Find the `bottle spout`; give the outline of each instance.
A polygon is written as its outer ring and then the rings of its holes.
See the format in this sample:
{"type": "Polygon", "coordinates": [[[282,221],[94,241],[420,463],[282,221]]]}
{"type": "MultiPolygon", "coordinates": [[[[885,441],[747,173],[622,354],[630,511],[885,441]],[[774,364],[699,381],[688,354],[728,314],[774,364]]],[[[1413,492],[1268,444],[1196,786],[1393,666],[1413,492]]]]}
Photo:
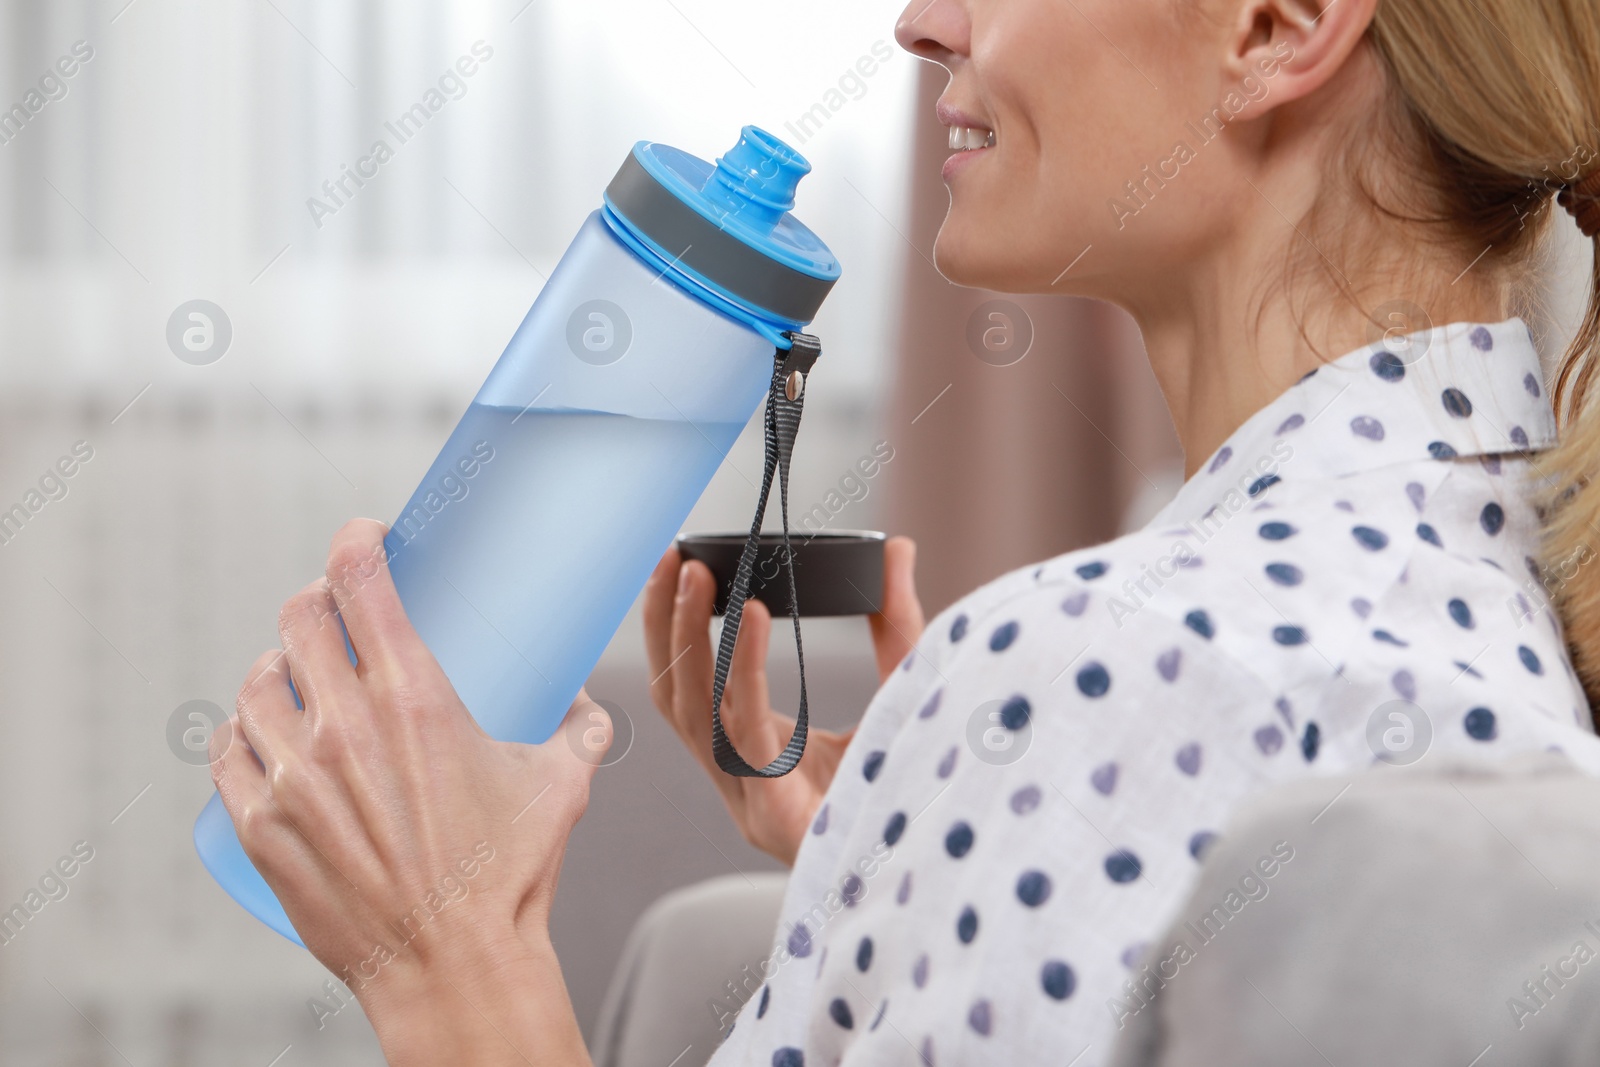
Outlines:
{"type": "Polygon", "coordinates": [[[759,232],[768,234],[795,204],[795,193],[800,179],[812,170],[808,161],[794,149],[777,137],[753,125],[742,128],[739,142],[716,161],[716,167],[702,188],[702,194],[759,232]]]}

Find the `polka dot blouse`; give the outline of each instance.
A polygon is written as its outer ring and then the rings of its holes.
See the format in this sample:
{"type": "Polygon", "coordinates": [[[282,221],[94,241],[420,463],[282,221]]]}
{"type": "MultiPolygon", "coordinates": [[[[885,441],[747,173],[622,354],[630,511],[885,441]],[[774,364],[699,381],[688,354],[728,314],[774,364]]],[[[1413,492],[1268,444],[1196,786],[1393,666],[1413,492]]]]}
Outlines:
{"type": "Polygon", "coordinates": [[[1242,796],[1301,775],[1347,775],[1384,763],[1464,755],[1492,759],[1555,746],[1600,774],[1600,746],[1533,561],[1538,525],[1529,493],[1556,429],[1526,324],[1517,318],[1493,325],[1458,323],[1353,352],[1312,372],[1241,426],[1142,531],[1003,576],[944,611],[871,703],[797,857],[772,951],[729,994],[743,1007],[714,1064],[783,1067],[894,1063],[1104,1065],[1137,1000],[1131,984],[1152,937],[1174,918],[1208,845],[1242,796]]]}

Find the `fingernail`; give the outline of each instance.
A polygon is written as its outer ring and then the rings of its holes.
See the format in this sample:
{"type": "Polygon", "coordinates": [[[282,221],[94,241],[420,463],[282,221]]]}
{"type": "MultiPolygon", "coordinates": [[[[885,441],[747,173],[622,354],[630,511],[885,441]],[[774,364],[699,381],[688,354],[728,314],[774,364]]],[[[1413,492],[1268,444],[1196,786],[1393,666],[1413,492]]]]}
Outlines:
{"type": "Polygon", "coordinates": [[[688,578],[690,570],[690,563],[686,560],[680,567],[678,576],[677,595],[677,599],[682,600],[687,599],[688,595],[688,578]]]}

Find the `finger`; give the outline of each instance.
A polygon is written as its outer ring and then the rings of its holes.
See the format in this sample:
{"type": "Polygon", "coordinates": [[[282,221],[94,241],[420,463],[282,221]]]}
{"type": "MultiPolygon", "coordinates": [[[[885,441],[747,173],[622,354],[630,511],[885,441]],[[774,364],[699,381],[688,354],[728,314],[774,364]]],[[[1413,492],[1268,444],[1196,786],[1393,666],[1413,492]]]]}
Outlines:
{"type": "Polygon", "coordinates": [[[680,568],[677,593],[674,603],[671,637],[672,665],[672,718],[676,729],[704,764],[711,766],[710,752],[713,661],[710,639],[710,628],[715,582],[708,568],[698,561],[686,561],[680,568]]]}
{"type": "Polygon", "coordinates": [[[736,819],[740,817],[743,803],[740,781],[722,772],[716,763],[712,748],[711,708],[714,667],[710,636],[710,622],[717,583],[708,568],[698,561],[687,561],[680,568],[673,620],[672,647],[674,653],[672,717],[675,727],[697,761],[705,768],[736,819]]]}
{"type": "MultiPolygon", "coordinates": [[[[258,656],[236,698],[237,719],[245,744],[265,763],[275,763],[297,744],[304,729],[303,714],[297,706],[290,683],[288,662],[283,651],[273,650],[258,656]]],[[[234,747],[240,747],[236,738],[234,747]]]]}
{"type": "MultiPolygon", "coordinates": [[[[510,820],[517,830],[548,834],[552,828],[565,837],[587,809],[593,777],[608,751],[614,732],[609,712],[580,689],[555,733],[543,743],[531,746],[513,746],[532,758],[526,763],[527,773],[518,780],[523,792],[510,795],[515,809],[508,808],[510,820]]],[[[564,841],[557,847],[556,860],[558,868],[564,841]]]]}
{"type": "Polygon", "coordinates": [[[343,625],[324,577],[308,585],[284,604],[279,617],[279,632],[290,675],[313,725],[318,713],[340,695],[352,692],[358,684],[354,668],[349,659],[343,625]]]}
{"type": "Polygon", "coordinates": [[[914,575],[916,554],[916,543],[904,535],[888,539],[884,549],[884,594],[881,612],[868,617],[880,681],[885,681],[911,650],[921,635],[925,622],[922,608],[915,589],[914,575]]]}
{"type": "Polygon", "coordinates": [[[208,754],[213,781],[230,816],[237,825],[252,802],[260,802],[265,788],[265,769],[246,738],[240,719],[236,715],[213,733],[208,754]]]}
{"type": "Polygon", "coordinates": [[[586,779],[603,763],[614,739],[614,724],[607,709],[590,698],[585,689],[581,689],[570,706],[558,731],[558,737],[551,740],[564,740],[569,753],[588,769],[588,773],[577,776],[586,779]]]}
{"type": "Polygon", "coordinates": [[[670,669],[672,654],[672,622],[681,558],[675,546],[665,552],[645,585],[642,608],[651,697],[664,714],[670,714],[672,699],[672,677],[670,669]]]}
{"type": "Polygon", "coordinates": [[[384,544],[387,527],[375,520],[359,519],[347,523],[333,536],[325,576],[359,662],[357,671],[363,676],[374,671],[393,671],[429,653],[411,625],[393,583],[384,544]]]}
{"type": "Polygon", "coordinates": [[[334,872],[325,856],[311,844],[273,796],[266,770],[259,754],[248,740],[242,718],[235,718],[213,734],[211,771],[216,788],[246,855],[288,908],[306,897],[302,885],[325,885],[334,872]]]}
{"type": "Polygon", "coordinates": [[[234,826],[236,836],[253,862],[260,863],[261,847],[279,826],[280,819],[268,795],[264,768],[257,754],[246,740],[240,720],[236,717],[213,734],[210,765],[213,780],[219,796],[234,826]]]}
{"type": "Polygon", "coordinates": [[[779,737],[771,710],[765,665],[770,642],[771,620],[770,612],[762,602],[753,599],[747,601],[730,668],[722,714],[726,733],[745,761],[757,767],[764,766],[779,754],[788,740],[788,735],[779,737]]]}
{"type": "Polygon", "coordinates": [[[723,773],[710,749],[710,684],[712,680],[712,652],[710,648],[710,613],[717,589],[717,580],[702,561],[690,560],[678,568],[678,594],[672,609],[672,723],[697,762],[704,768],[737,822],[745,808],[741,780],[723,773]]]}

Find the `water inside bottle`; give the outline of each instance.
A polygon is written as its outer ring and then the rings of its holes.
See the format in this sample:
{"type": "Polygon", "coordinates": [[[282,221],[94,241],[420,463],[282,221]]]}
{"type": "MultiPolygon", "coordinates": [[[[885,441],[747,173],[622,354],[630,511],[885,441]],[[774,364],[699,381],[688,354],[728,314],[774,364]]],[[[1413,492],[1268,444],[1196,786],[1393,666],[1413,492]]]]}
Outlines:
{"type": "Polygon", "coordinates": [[[386,538],[395,580],[408,613],[475,718],[490,734],[504,740],[539,742],[552,733],[660,556],[679,531],[698,494],[683,490],[709,481],[744,425],[649,419],[591,411],[526,410],[473,404],[386,538]]]}

